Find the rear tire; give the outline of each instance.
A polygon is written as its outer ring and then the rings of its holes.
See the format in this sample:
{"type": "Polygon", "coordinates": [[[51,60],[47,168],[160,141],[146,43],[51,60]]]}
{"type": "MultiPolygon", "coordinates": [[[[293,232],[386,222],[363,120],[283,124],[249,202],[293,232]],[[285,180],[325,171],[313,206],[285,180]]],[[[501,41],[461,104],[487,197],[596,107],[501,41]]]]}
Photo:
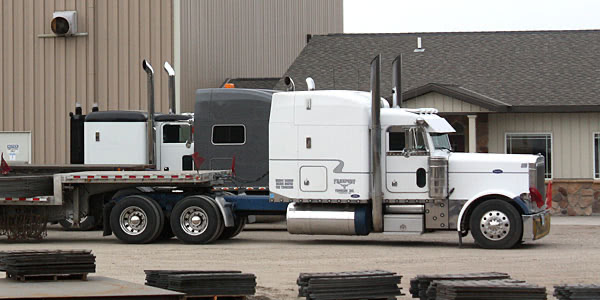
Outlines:
{"type": "Polygon", "coordinates": [[[230,239],[240,234],[243,230],[246,223],[247,218],[246,217],[240,218],[236,217],[234,220],[234,226],[230,227],[225,227],[220,237],[219,236],[219,240],[223,240],[230,239]]]}
{"type": "Polygon", "coordinates": [[[223,231],[224,227],[223,220],[220,211],[212,198],[204,195],[188,196],[177,203],[171,213],[170,224],[173,232],[177,238],[186,243],[197,244],[205,244],[210,243],[217,239],[223,231]]]}
{"type": "Polygon", "coordinates": [[[70,216],[65,219],[58,222],[65,231],[88,231],[93,230],[97,228],[97,224],[96,220],[94,216],[86,216],[80,219],[80,224],[79,228],[73,228],[73,217],[72,215],[70,216]]]}
{"type": "Polygon", "coordinates": [[[471,233],[476,243],[483,248],[492,249],[505,249],[512,248],[518,244],[521,239],[523,231],[522,219],[520,213],[510,204],[506,201],[494,199],[486,201],[475,208],[470,219],[470,225],[471,233]]]}
{"type": "Polygon", "coordinates": [[[130,195],[119,201],[112,210],[110,216],[110,224],[113,232],[118,239],[126,243],[139,244],[149,243],[155,240],[162,231],[164,223],[164,213],[159,209],[157,204],[152,199],[142,195],[130,195]]]}

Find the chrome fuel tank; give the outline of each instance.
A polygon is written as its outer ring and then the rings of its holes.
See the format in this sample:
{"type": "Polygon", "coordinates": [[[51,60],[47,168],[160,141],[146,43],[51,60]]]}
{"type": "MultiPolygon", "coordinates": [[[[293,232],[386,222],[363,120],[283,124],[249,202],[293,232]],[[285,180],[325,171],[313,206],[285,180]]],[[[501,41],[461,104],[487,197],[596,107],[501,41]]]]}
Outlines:
{"type": "Polygon", "coordinates": [[[327,235],[368,235],[371,230],[371,213],[368,205],[350,205],[344,206],[336,205],[314,204],[306,204],[290,203],[287,209],[287,228],[289,233],[294,234],[327,235]]]}

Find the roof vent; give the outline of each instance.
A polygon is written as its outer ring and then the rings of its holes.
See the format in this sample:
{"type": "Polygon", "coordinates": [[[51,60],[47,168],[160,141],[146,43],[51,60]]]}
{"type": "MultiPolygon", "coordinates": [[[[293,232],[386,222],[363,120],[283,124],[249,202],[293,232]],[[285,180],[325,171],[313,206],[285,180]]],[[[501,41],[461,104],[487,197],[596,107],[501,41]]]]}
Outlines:
{"type": "Polygon", "coordinates": [[[417,48],[413,51],[416,52],[424,52],[425,50],[426,49],[422,48],[422,41],[421,37],[417,37],[417,48]]]}

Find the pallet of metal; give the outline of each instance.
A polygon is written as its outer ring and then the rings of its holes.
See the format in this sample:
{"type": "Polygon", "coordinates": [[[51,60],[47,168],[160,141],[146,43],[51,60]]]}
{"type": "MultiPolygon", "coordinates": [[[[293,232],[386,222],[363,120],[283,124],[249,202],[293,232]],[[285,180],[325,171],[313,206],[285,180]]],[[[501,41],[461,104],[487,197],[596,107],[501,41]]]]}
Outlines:
{"type": "Polygon", "coordinates": [[[585,300],[600,299],[600,285],[596,284],[573,284],[569,285],[554,285],[554,297],[560,300],[565,300],[578,299],[585,300]]]}
{"type": "Polygon", "coordinates": [[[427,294],[428,289],[432,282],[436,280],[487,280],[510,279],[510,275],[506,273],[494,272],[484,272],[482,273],[451,274],[417,275],[415,278],[411,279],[409,291],[413,298],[418,298],[422,300],[428,299],[427,294]]]}
{"type": "Polygon", "coordinates": [[[398,286],[402,277],[393,272],[376,270],[376,271],[341,272],[319,273],[301,273],[297,281],[299,288],[299,297],[306,297],[306,299],[319,300],[360,299],[396,299],[396,296],[402,296],[402,288],[398,286]]]}
{"type": "Polygon", "coordinates": [[[184,299],[187,300],[244,300],[248,299],[247,296],[237,296],[233,295],[229,296],[222,296],[218,295],[220,296],[185,296],[184,299]]]}
{"type": "Polygon", "coordinates": [[[146,284],[153,286],[184,293],[191,299],[200,299],[204,298],[211,299],[239,299],[243,297],[256,294],[256,276],[253,274],[247,274],[240,271],[206,271],[158,270],[146,270],[146,284]]]}
{"type": "Polygon", "coordinates": [[[523,282],[512,282],[504,280],[483,280],[461,281],[445,281],[436,281],[437,286],[436,293],[437,293],[436,300],[455,300],[478,299],[482,300],[513,299],[547,300],[546,288],[536,285],[523,282]]]}
{"type": "Polygon", "coordinates": [[[95,272],[95,257],[90,250],[70,250],[66,251],[58,250],[48,250],[44,251],[10,251],[0,252],[0,271],[6,272],[7,278],[23,281],[32,280],[61,280],[72,279],[87,280],[87,274],[95,272]]]}
{"type": "MultiPolygon", "coordinates": [[[[426,299],[429,300],[436,300],[437,298],[437,286],[439,282],[445,282],[443,281],[433,281],[429,286],[426,293],[426,299]]],[[[525,281],[512,279],[498,279],[498,281],[510,282],[515,283],[525,283],[525,281]]]]}

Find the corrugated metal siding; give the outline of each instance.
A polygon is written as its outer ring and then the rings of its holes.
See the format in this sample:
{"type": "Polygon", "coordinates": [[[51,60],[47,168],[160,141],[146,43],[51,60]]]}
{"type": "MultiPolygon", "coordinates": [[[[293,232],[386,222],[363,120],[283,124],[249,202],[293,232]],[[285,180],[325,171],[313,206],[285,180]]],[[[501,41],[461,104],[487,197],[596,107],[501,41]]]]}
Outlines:
{"type": "Polygon", "coordinates": [[[306,34],[338,33],[343,31],[342,0],[309,0],[297,1],[263,0],[248,1],[232,0],[207,0],[203,1],[181,0],[181,95],[182,111],[192,111],[195,90],[199,88],[219,87],[227,77],[280,77],[295,59],[306,43],[306,34]]]}
{"type": "Polygon", "coordinates": [[[576,179],[593,178],[593,133],[600,132],[600,113],[503,113],[501,114],[489,114],[489,151],[497,153],[505,153],[505,133],[552,133],[552,157],[553,178],[571,178],[576,179]]]}
{"type": "Polygon", "coordinates": [[[0,23],[0,71],[0,131],[32,131],[33,163],[67,163],[69,159],[69,112],[74,110],[75,102],[81,102],[85,113],[89,111],[94,102],[98,102],[101,110],[114,109],[146,109],[146,77],[141,68],[141,59],[149,58],[158,74],[156,85],[157,111],[167,112],[168,108],[166,77],[161,67],[164,60],[173,61],[173,37],[172,2],[156,0],[149,1],[139,0],[124,1],[112,0],[1,0],[0,5],[1,18],[0,23]],[[54,38],[39,38],[38,35],[52,33],[49,26],[53,11],[76,10],[78,14],[78,32],[89,32],[88,37],[54,38]]]}
{"type": "Polygon", "coordinates": [[[420,96],[419,96],[403,102],[403,106],[407,108],[436,108],[439,112],[446,113],[466,113],[489,112],[488,109],[459,100],[448,96],[433,92],[420,96]]]}

